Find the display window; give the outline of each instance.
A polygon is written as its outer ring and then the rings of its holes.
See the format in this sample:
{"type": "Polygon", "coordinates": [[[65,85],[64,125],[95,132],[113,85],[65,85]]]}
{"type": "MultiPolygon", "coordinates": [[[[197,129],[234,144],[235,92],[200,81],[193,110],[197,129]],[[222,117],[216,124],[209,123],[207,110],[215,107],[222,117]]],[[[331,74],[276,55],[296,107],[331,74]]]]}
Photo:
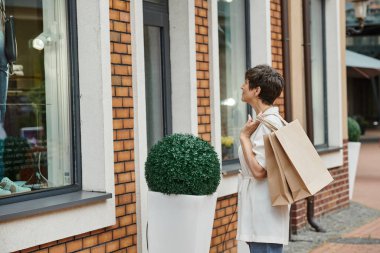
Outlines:
{"type": "Polygon", "coordinates": [[[66,0],[1,0],[0,37],[0,199],[69,186],[76,183],[75,172],[74,141],[78,141],[74,125],[79,110],[74,106],[75,64],[74,58],[75,46],[69,9],[66,0]]]}
{"type": "Polygon", "coordinates": [[[245,82],[244,75],[247,68],[247,34],[246,19],[245,15],[246,11],[246,0],[229,1],[218,0],[218,24],[219,46],[219,61],[220,83],[220,97],[221,127],[222,160],[237,163],[238,153],[240,128],[246,122],[248,112],[246,104],[241,101],[241,91],[240,86],[245,82]]]}

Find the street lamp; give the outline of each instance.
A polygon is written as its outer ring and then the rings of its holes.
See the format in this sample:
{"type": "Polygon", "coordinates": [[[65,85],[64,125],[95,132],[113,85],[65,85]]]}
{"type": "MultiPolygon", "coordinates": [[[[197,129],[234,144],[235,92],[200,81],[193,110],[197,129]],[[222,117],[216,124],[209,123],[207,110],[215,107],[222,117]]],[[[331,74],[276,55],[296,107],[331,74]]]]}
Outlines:
{"type": "Polygon", "coordinates": [[[351,27],[347,29],[346,34],[349,35],[358,34],[362,32],[364,28],[365,20],[365,19],[367,15],[367,11],[369,3],[369,0],[350,0],[347,2],[352,2],[354,7],[355,16],[358,21],[359,25],[359,28],[355,28],[351,27]]]}

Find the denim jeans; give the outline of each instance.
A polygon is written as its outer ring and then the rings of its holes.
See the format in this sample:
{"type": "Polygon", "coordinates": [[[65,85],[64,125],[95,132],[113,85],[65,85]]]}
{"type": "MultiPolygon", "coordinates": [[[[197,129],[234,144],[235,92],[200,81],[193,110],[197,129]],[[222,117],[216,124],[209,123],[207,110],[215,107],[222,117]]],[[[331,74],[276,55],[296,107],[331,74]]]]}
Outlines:
{"type": "Polygon", "coordinates": [[[3,27],[3,21],[1,17],[0,20],[0,124],[1,132],[3,136],[0,137],[0,180],[4,175],[4,167],[3,158],[4,144],[5,132],[3,129],[6,109],[6,105],[8,86],[8,80],[9,76],[8,69],[8,64],[7,59],[5,53],[5,41],[3,27]]]}
{"type": "Polygon", "coordinates": [[[248,246],[249,244],[250,253],[282,253],[283,251],[283,246],[282,244],[266,243],[251,242],[247,242],[248,246]]]}

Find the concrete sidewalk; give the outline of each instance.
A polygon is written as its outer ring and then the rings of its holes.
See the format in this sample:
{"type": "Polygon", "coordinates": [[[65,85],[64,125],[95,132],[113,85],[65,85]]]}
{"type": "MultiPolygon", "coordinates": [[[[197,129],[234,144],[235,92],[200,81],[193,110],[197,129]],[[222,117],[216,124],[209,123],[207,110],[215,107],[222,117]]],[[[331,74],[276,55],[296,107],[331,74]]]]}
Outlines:
{"type": "Polygon", "coordinates": [[[350,253],[360,253],[364,252],[373,253],[380,253],[380,217],[374,221],[367,224],[349,233],[345,234],[341,237],[332,242],[327,243],[320,247],[310,252],[313,253],[324,253],[328,252],[335,253],[345,252],[350,253]]]}
{"type": "MultiPolygon", "coordinates": [[[[357,202],[363,205],[380,211],[380,144],[375,142],[376,143],[363,143],[361,149],[353,197],[353,201],[357,202]]],[[[380,218],[375,219],[375,220],[356,229],[351,232],[343,234],[340,238],[337,238],[331,242],[326,243],[320,247],[310,252],[313,253],[326,253],[324,252],[338,253],[342,252],[349,253],[359,253],[366,252],[371,253],[380,252],[380,218]]]]}
{"type": "Polygon", "coordinates": [[[344,209],[328,214],[316,219],[317,223],[326,229],[327,233],[317,233],[308,225],[298,235],[292,235],[292,241],[284,249],[285,253],[335,253],[370,252],[380,252],[380,145],[378,142],[362,143],[353,197],[349,208],[344,209]]]}

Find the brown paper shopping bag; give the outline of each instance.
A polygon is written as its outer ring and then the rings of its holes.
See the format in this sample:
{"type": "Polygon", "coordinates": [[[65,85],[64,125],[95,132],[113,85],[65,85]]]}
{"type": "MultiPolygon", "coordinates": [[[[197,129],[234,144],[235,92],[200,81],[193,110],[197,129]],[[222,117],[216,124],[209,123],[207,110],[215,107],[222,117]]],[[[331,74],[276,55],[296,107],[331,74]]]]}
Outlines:
{"type": "Polygon", "coordinates": [[[297,119],[275,132],[277,138],[281,144],[288,157],[309,191],[309,193],[313,195],[329,184],[333,179],[313,145],[304,131],[297,119]]]}
{"type": "Polygon", "coordinates": [[[292,164],[276,136],[275,133],[272,133],[270,139],[273,150],[276,155],[276,160],[279,168],[283,173],[285,175],[286,181],[289,187],[294,201],[297,201],[305,198],[311,196],[311,195],[297,172],[296,168],[292,164]]]}
{"type": "Polygon", "coordinates": [[[283,171],[280,169],[270,140],[271,136],[270,134],[264,136],[264,142],[266,161],[266,166],[271,202],[273,206],[286,205],[294,202],[292,197],[287,183],[283,171]]]}
{"type": "Polygon", "coordinates": [[[269,135],[269,139],[271,142],[271,148],[276,156],[276,162],[279,169],[282,170],[291,191],[294,201],[305,198],[314,194],[329,184],[333,179],[323,163],[317,152],[304,131],[298,120],[288,123],[278,115],[272,114],[279,117],[285,126],[279,129],[271,122],[266,119],[264,115],[257,118],[274,132],[269,135]]]}

